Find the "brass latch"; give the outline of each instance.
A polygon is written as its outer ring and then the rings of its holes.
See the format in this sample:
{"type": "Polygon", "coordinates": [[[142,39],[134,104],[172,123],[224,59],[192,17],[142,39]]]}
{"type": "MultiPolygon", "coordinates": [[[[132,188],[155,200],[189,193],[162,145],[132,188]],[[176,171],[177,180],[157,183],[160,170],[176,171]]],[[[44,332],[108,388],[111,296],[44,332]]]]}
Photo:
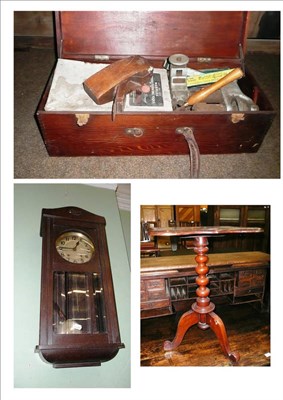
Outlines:
{"type": "Polygon", "coordinates": [[[77,119],[77,124],[78,126],[82,126],[86,125],[89,119],[89,114],[75,114],[75,116],[77,119]]]}

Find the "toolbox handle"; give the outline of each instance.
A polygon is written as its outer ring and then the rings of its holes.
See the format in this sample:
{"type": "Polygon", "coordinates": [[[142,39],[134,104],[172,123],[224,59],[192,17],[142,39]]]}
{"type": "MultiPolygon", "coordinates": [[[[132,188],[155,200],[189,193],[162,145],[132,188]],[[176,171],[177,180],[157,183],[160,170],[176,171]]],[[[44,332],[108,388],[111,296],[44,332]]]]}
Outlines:
{"type": "Polygon", "coordinates": [[[194,128],[188,127],[178,127],[175,132],[178,134],[182,134],[187,142],[189,148],[190,156],[190,178],[199,178],[200,166],[200,154],[198,145],[194,136],[193,129],[194,128]]]}

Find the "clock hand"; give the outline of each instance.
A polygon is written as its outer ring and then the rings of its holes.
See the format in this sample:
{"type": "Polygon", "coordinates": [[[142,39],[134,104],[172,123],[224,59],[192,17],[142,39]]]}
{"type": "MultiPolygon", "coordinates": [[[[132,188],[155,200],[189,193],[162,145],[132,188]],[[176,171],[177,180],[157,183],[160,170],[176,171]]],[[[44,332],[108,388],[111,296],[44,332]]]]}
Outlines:
{"type": "Polygon", "coordinates": [[[74,248],[73,249],[75,252],[80,242],[80,239],[76,244],[74,248]]]}
{"type": "Polygon", "coordinates": [[[79,246],[80,241],[78,241],[75,246],[76,247],[69,247],[59,246],[59,249],[65,249],[72,250],[76,251],[78,244],[79,246]]]}
{"type": "Polygon", "coordinates": [[[62,246],[58,246],[59,249],[63,249],[74,250],[74,248],[66,247],[62,246]]]}

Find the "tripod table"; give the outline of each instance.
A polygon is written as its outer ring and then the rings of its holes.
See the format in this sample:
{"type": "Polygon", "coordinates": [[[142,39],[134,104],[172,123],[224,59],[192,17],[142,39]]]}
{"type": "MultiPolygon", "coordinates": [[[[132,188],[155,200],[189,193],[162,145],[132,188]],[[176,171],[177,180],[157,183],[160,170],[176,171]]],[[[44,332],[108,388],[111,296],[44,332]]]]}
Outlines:
{"type": "Polygon", "coordinates": [[[196,323],[200,329],[205,330],[210,327],[216,335],[220,343],[223,352],[229,359],[232,363],[236,364],[240,358],[238,351],[231,352],[224,323],[220,317],[214,312],[215,306],[210,300],[209,296],[210,290],[207,286],[209,282],[207,275],[209,271],[207,264],[208,260],[208,238],[220,235],[236,234],[240,235],[247,234],[263,233],[263,229],[254,227],[219,227],[215,226],[209,227],[202,227],[152,228],[149,232],[150,237],[159,236],[190,238],[194,238],[194,252],[197,254],[195,258],[197,264],[196,269],[197,276],[196,281],[198,287],[196,291],[197,297],[196,302],[192,304],[191,309],[183,314],[180,318],[175,336],[173,341],[165,341],[164,346],[164,351],[170,351],[178,347],[182,341],[188,329],[196,323]]]}

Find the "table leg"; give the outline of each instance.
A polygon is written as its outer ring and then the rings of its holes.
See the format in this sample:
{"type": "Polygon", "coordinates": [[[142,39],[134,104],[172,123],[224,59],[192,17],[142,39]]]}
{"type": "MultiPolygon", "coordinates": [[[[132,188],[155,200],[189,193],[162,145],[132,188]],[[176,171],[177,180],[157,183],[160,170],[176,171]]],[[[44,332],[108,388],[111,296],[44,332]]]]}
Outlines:
{"type": "Polygon", "coordinates": [[[197,313],[196,313],[192,310],[189,311],[183,314],[179,321],[177,331],[174,339],[172,342],[168,341],[164,341],[164,349],[165,351],[169,351],[175,349],[182,341],[185,334],[190,327],[198,323],[199,321],[199,317],[197,313]]]}
{"type": "Polygon", "coordinates": [[[240,357],[239,353],[236,350],[235,352],[231,352],[228,340],[226,331],[225,326],[222,320],[218,315],[213,312],[212,312],[207,315],[207,322],[211,329],[213,330],[219,341],[223,352],[230,360],[232,363],[236,363],[239,361],[240,357]]]}
{"type": "Polygon", "coordinates": [[[194,250],[197,255],[195,259],[197,263],[196,270],[197,274],[196,283],[199,285],[196,291],[197,297],[196,302],[192,304],[191,310],[183,314],[179,321],[175,337],[172,342],[166,340],[163,347],[166,352],[174,349],[180,345],[188,329],[197,323],[199,328],[204,330],[210,327],[216,335],[220,343],[223,352],[233,363],[237,363],[240,357],[238,352],[231,352],[228,341],[226,330],[223,321],[213,312],[215,305],[210,300],[209,296],[210,290],[207,286],[209,279],[207,276],[209,269],[207,265],[208,258],[207,254],[208,250],[208,241],[207,237],[201,236],[196,236],[194,242],[194,250]]]}

